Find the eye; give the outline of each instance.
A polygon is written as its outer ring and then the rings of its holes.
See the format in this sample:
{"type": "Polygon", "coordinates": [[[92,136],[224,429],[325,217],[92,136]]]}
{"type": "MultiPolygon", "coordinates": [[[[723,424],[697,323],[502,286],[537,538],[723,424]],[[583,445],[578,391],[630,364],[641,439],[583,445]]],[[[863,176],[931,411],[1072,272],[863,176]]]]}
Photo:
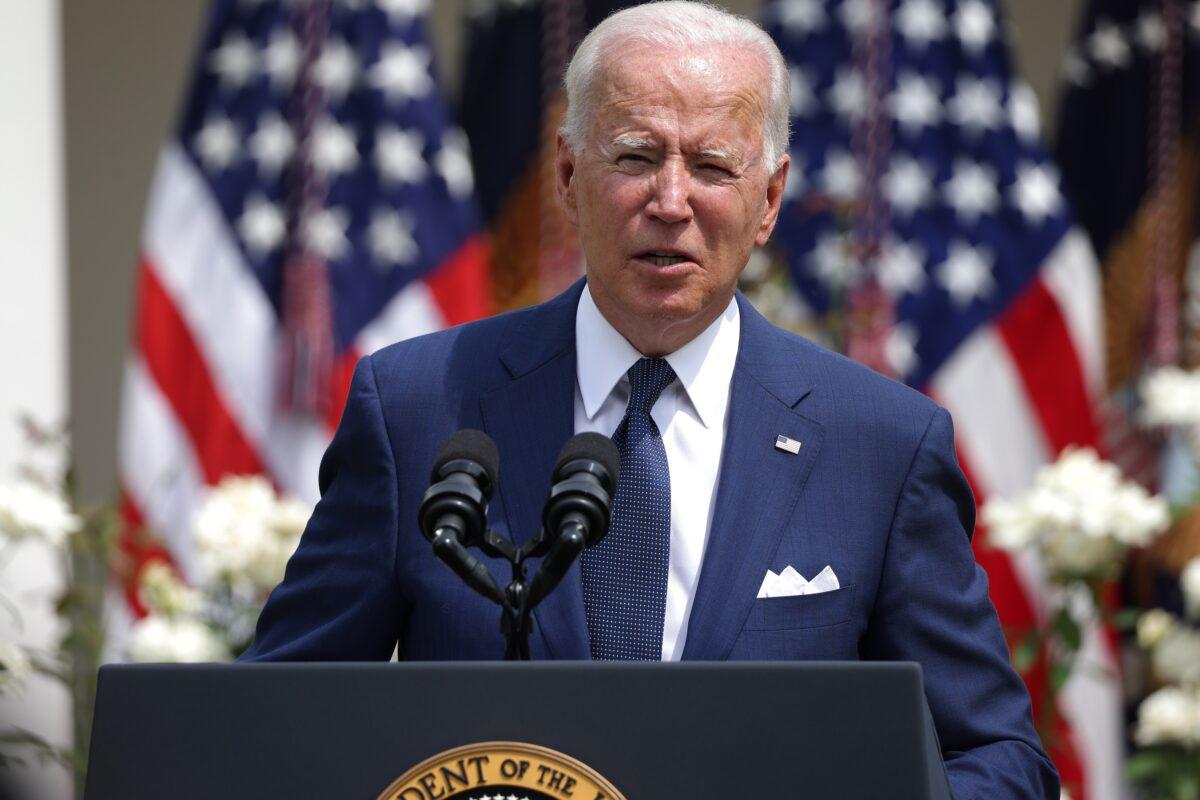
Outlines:
{"type": "Polygon", "coordinates": [[[643,165],[650,164],[651,160],[647,156],[635,153],[625,153],[618,155],[617,160],[618,164],[635,165],[643,165]]]}
{"type": "Polygon", "coordinates": [[[733,177],[734,173],[730,168],[720,163],[708,162],[704,162],[699,165],[699,170],[705,174],[714,177],[733,177]]]}

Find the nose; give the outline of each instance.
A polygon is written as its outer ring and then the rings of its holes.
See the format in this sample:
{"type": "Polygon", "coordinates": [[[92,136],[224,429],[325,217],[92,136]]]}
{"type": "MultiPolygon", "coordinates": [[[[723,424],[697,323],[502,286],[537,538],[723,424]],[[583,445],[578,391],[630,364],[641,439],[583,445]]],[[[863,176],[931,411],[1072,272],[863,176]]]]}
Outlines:
{"type": "Polygon", "coordinates": [[[651,187],[651,195],[645,209],[648,215],[670,224],[689,221],[693,215],[690,203],[690,176],[685,165],[678,159],[667,159],[655,173],[651,187]]]}

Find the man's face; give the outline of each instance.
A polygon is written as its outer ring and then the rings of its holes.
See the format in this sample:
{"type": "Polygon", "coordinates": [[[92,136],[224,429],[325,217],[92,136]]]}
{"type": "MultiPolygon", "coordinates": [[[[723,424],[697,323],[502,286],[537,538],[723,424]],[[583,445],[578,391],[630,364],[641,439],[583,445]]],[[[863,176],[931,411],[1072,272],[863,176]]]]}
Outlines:
{"type": "Polygon", "coordinates": [[[559,189],[569,218],[577,225],[587,265],[589,287],[601,312],[633,345],[647,355],[667,354],[691,340],[725,309],[754,245],[765,245],[777,217],[788,164],[786,156],[776,166],[762,163],[767,70],[760,60],[734,48],[718,47],[665,51],[632,44],[606,57],[595,79],[595,92],[586,139],[574,155],[560,139],[557,168],[559,189]]]}

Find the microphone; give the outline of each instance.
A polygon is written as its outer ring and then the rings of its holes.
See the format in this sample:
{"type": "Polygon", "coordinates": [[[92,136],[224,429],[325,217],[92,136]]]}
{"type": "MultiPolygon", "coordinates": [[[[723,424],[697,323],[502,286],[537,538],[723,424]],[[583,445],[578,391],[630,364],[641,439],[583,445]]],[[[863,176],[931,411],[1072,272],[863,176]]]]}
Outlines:
{"type": "Polygon", "coordinates": [[[576,435],[567,441],[559,455],[553,475],[554,483],[544,508],[542,534],[530,555],[546,555],[530,584],[525,603],[526,609],[534,607],[559,584],[574,561],[585,548],[595,545],[605,536],[609,525],[611,500],[618,478],[620,459],[617,447],[607,436],[590,432],[576,435]]]}
{"type": "Polygon", "coordinates": [[[483,564],[466,550],[479,543],[486,529],[486,508],[495,488],[499,458],[496,446],[492,439],[481,431],[465,429],[452,434],[443,445],[431,470],[431,485],[423,497],[419,509],[419,524],[423,535],[431,542],[434,554],[472,588],[502,606],[506,605],[506,596],[483,564]]]}

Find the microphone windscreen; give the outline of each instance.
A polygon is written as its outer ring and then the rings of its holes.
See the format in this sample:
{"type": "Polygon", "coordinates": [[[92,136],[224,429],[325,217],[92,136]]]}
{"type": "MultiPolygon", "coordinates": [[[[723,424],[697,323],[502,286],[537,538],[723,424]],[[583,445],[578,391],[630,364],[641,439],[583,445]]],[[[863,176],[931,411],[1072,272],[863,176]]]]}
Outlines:
{"type": "Polygon", "coordinates": [[[492,485],[496,484],[499,462],[498,449],[493,440],[484,432],[472,429],[464,429],[456,432],[449,437],[442,446],[431,471],[431,483],[440,480],[440,470],[450,461],[463,459],[475,462],[481,466],[486,473],[492,485]]]}
{"type": "MultiPolygon", "coordinates": [[[[610,475],[614,487],[618,478],[620,462],[619,450],[609,437],[593,432],[586,432],[574,436],[567,441],[560,452],[553,474],[558,478],[566,477],[559,474],[562,467],[571,462],[582,459],[592,460],[600,464],[610,475]]],[[[608,487],[610,492],[613,487],[608,487]]]]}

